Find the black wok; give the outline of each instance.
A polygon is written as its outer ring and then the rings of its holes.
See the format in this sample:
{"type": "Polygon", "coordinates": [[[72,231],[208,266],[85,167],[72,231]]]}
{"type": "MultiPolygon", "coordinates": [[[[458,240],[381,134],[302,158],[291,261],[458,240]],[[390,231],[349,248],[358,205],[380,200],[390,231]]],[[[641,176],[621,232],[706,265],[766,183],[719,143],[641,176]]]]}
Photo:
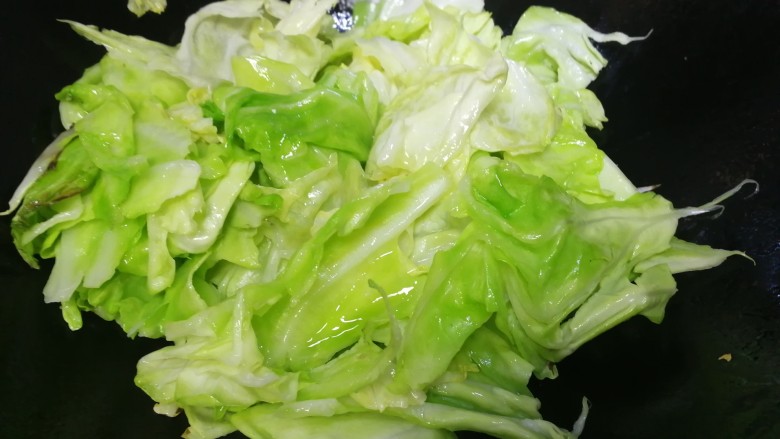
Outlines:
{"type": "MultiPolygon", "coordinates": [[[[637,185],[662,184],[658,191],[679,206],[702,204],[749,177],[761,182],[761,192],[747,199],[747,191],[727,201],[722,217],[683,220],[679,235],[695,242],[747,252],[757,263],[734,257],[714,270],[678,276],[679,291],[668,306],[666,320],[659,326],[637,317],[596,339],[559,365],[559,379],[534,383],[532,389],[542,402],[542,414],[565,428],[577,417],[582,395],[593,403],[583,438],[780,438],[780,3],[773,1],[697,0],[573,0],[538,2],[578,15],[598,30],[643,35],[653,31],[649,39],[629,45],[601,47],[611,63],[592,87],[602,100],[610,122],[592,136],[637,185]],[[731,353],[731,362],[718,358],[731,353]]],[[[87,315],[83,329],[72,334],[62,320],[57,305],[45,305],[41,294],[48,272],[29,269],[15,252],[9,237],[9,217],[0,218],[0,438],[177,438],[187,425],[184,418],[169,419],[152,413],[152,401],[133,385],[136,360],[162,343],[146,339],[129,340],[117,325],[87,315]]],[[[7,200],[34,158],[59,130],[54,93],[75,79],[102,55],[102,50],[76,36],[56,18],[72,19],[172,43],[180,37],[184,19],[206,0],[171,0],[167,14],[137,19],[125,9],[125,0],[30,0],[4,2],[0,14],[0,95],[2,146],[0,153],[0,200],[7,200]]],[[[530,2],[487,1],[498,23],[508,30],[530,2]]]]}

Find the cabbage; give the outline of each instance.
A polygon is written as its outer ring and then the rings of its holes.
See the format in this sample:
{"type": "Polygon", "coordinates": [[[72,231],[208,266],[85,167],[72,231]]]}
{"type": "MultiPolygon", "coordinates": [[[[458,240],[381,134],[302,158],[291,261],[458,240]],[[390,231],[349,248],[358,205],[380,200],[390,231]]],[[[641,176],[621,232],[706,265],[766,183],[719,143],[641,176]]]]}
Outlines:
{"type": "Polygon", "coordinates": [[[143,15],[147,12],[151,12],[159,14],[165,10],[167,6],[167,0],[128,0],[127,9],[139,17],[143,15]]]}
{"type": "MultiPolygon", "coordinates": [[[[510,35],[503,35],[479,0],[356,1],[349,31],[335,25],[327,13],[335,1],[234,0],[210,4],[187,20],[182,42],[176,47],[72,22],[73,30],[107,49],[106,57],[58,94],[64,131],[35,163],[10,202],[13,240],[24,260],[37,267],[37,257],[55,259],[44,293],[45,301],[59,303],[69,327],[79,329],[83,311],[117,322],[129,336],[165,337],[171,344],[142,358],[135,382],[157,403],[156,412],[171,415],[184,411],[190,423],[185,438],[215,438],[237,430],[252,438],[448,438],[461,429],[506,438],[562,438],[579,436],[587,410],[569,431],[543,420],[528,380],[556,377],[556,365],[584,343],[637,314],[659,323],[676,288],[673,273],[711,268],[737,252],[709,248],[674,238],[679,217],[717,209],[713,204],[680,210],[655,192],[638,190],[588,135],[586,127],[599,128],[607,120],[599,100],[587,87],[606,63],[592,42],[633,42],[623,33],[601,34],[574,17],[543,7],[528,8],[510,35]]],[[[135,11],[162,9],[164,2],[132,2],[135,11]]]]}

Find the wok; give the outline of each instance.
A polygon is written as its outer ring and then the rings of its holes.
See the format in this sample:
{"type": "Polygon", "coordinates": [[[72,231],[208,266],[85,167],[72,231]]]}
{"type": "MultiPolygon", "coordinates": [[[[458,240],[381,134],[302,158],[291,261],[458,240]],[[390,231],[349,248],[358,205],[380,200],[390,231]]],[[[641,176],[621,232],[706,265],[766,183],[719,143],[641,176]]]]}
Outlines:
{"type": "MultiPolygon", "coordinates": [[[[780,438],[780,73],[780,3],[772,1],[692,0],[572,0],[535,2],[575,14],[600,31],[618,30],[637,36],[653,31],[648,39],[627,46],[607,45],[600,47],[611,63],[592,86],[611,120],[592,136],[638,186],[660,184],[658,191],[678,206],[701,205],[749,177],[761,182],[761,190],[750,198],[748,189],[727,201],[722,216],[682,220],[679,235],[686,239],[723,248],[745,250],[756,262],[734,257],[716,269],[678,276],[679,291],[669,304],[665,321],[659,326],[637,317],[592,341],[559,365],[559,379],[533,383],[533,392],[541,399],[543,416],[567,428],[578,415],[581,397],[588,396],[593,406],[582,438],[780,438]],[[729,353],[732,361],[718,358],[729,353]]],[[[0,218],[0,438],[177,438],[187,425],[183,417],[172,419],[153,414],[151,400],[132,383],[137,359],[160,346],[159,340],[128,340],[117,325],[86,315],[84,328],[73,334],[62,320],[57,305],[44,305],[41,293],[50,264],[38,271],[28,268],[15,251],[9,237],[9,217],[0,218]]],[[[35,157],[60,129],[53,94],[101,57],[103,50],[82,40],[55,18],[66,18],[172,43],[180,37],[184,17],[204,4],[206,0],[171,0],[167,14],[137,19],[125,9],[125,0],[33,0],[5,2],[0,20],[2,127],[0,199],[7,200],[35,157]]],[[[497,22],[508,31],[529,2],[486,1],[497,22]]]]}

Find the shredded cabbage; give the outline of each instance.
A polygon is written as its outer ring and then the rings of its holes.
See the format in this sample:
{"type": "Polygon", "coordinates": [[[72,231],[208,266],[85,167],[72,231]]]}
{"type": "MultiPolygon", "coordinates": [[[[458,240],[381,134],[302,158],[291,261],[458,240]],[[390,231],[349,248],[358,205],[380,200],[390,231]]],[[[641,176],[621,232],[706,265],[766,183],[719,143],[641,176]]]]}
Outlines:
{"type": "MultiPolygon", "coordinates": [[[[649,188],[637,189],[587,134],[586,127],[600,128],[607,118],[597,97],[587,87],[606,63],[591,41],[626,43],[636,40],[620,33],[602,34],[572,16],[545,7],[530,7],[507,36],[496,25],[480,0],[356,0],[351,9],[339,4],[338,24],[326,13],[337,5],[334,0],[232,0],[210,4],[187,20],[182,42],[176,47],[72,22],[73,30],[108,50],[104,58],[58,94],[64,131],[34,165],[10,202],[13,240],[24,259],[36,267],[38,257],[56,259],[44,293],[45,301],[59,303],[69,327],[79,329],[83,311],[117,322],[131,336],[164,337],[172,343],[140,360],[135,383],[157,402],[156,412],[171,415],[184,411],[190,423],[185,438],[215,438],[237,430],[252,438],[451,438],[459,430],[477,431],[502,438],[577,438],[585,423],[588,404],[570,431],[544,420],[528,387],[530,377],[555,378],[557,364],[593,337],[638,314],[659,323],[676,288],[673,273],[714,267],[735,253],[686,242],[674,237],[679,217],[713,210],[716,203],[680,210],[649,188]]],[[[133,12],[162,11],[165,1],[130,1],[133,12]]]]}

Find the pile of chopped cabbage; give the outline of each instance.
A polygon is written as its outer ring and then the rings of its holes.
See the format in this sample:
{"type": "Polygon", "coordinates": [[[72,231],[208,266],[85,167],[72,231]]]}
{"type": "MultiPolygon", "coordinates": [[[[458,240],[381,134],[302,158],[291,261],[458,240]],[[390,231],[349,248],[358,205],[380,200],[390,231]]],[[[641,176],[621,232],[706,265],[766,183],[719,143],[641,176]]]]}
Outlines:
{"type": "MultiPolygon", "coordinates": [[[[136,382],[157,404],[156,411],[171,416],[183,410],[189,421],[188,438],[215,438],[237,430],[252,438],[450,438],[461,429],[506,438],[575,438],[582,429],[585,413],[569,432],[542,419],[538,401],[527,388],[530,377],[555,378],[557,363],[595,336],[637,314],[659,322],[675,289],[674,273],[713,267],[733,253],[675,239],[678,218],[698,210],[679,210],[653,191],[639,191],[589,137],[585,127],[600,128],[606,119],[598,98],[586,88],[606,63],[591,41],[629,43],[627,35],[598,33],[576,18],[542,6],[527,9],[510,35],[503,35],[480,0],[358,0],[348,16],[352,28],[344,33],[329,14],[335,0],[236,0],[212,3],[188,18],[181,43],[176,47],[72,22],[73,30],[108,49],[108,55],[58,94],[64,131],[39,158],[11,200],[13,240],[26,261],[37,268],[37,256],[56,260],[44,292],[46,302],[58,302],[71,329],[80,328],[85,310],[118,323],[130,336],[164,337],[172,343],[140,360],[136,382]]],[[[137,13],[164,9],[165,1],[130,0],[137,13]]]]}

